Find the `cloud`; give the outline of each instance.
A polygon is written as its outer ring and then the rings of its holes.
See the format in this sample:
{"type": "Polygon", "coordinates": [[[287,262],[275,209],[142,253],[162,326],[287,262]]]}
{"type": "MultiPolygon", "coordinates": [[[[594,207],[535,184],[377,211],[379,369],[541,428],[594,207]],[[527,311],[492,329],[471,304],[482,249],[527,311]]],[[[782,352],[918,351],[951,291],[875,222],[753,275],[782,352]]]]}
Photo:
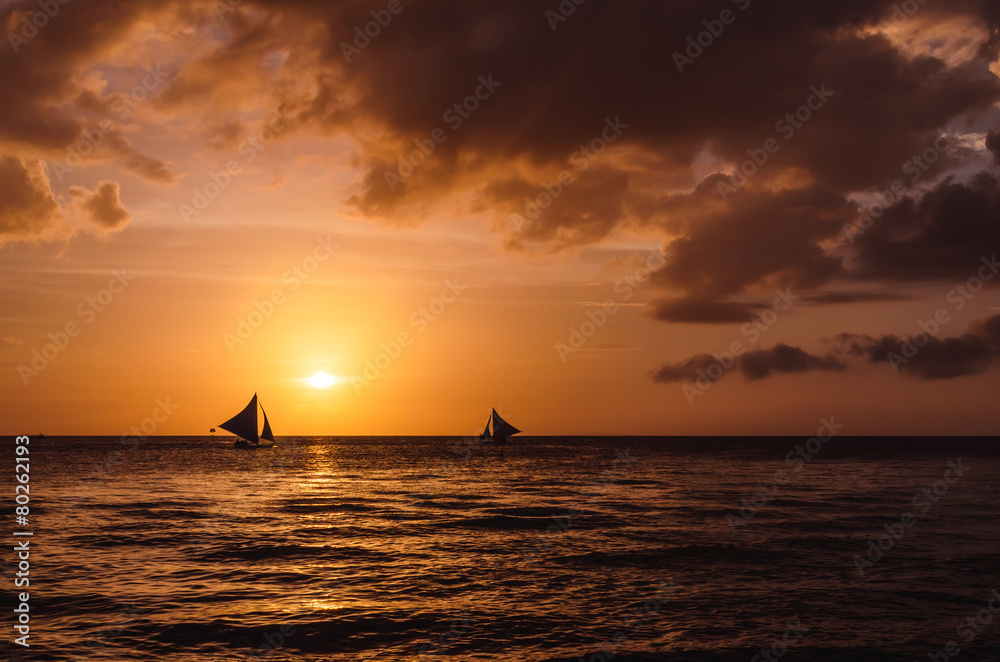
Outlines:
{"type": "Polygon", "coordinates": [[[122,229],[131,220],[131,216],[121,203],[120,198],[120,186],[117,182],[105,180],[100,183],[93,192],[83,187],[73,186],[70,191],[75,203],[85,214],[87,218],[101,229],[115,231],[122,229]]]}
{"type": "Polygon", "coordinates": [[[693,298],[669,300],[655,300],[650,303],[650,316],[658,320],[677,323],[718,324],[748,322],[754,313],[764,308],[763,305],[732,302],[722,302],[693,298]]]}
{"type": "Polygon", "coordinates": [[[6,241],[39,238],[54,228],[62,218],[59,205],[55,199],[41,161],[20,158],[16,156],[2,155],[0,159],[0,245],[6,241]]]}
{"type": "Polygon", "coordinates": [[[745,376],[751,380],[763,379],[774,374],[807,372],[812,371],[841,371],[846,369],[846,365],[835,357],[829,356],[823,357],[812,355],[799,348],[783,344],[779,344],[769,350],[758,350],[747,354],[740,358],[740,368],[745,376]]]}
{"type": "MultiPolygon", "coordinates": [[[[949,274],[962,250],[945,242],[941,256],[921,254],[932,239],[893,234],[882,246],[869,238],[854,263],[837,250],[838,233],[858,215],[850,196],[880,189],[899,176],[901,164],[926,149],[954,119],[982,120],[1000,100],[1000,80],[988,70],[999,54],[1000,10],[986,0],[926,3],[905,30],[891,27],[895,0],[851,0],[803,5],[789,0],[733,6],[737,21],[680,72],[672,57],[719,12],[718,2],[582,5],[555,29],[534,0],[409,3],[348,59],[341,45],[355,41],[357,28],[373,20],[370,1],[245,0],[231,9],[207,0],[166,3],[93,0],[68,3],[20,52],[0,51],[0,143],[30,150],[33,158],[61,156],[116,100],[158,58],[173,72],[130,119],[139,130],[165,119],[216,149],[231,145],[246,124],[275,107],[295,118],[295,133],[346,135],[355,140],[357,177],[344,199],[363,216],[390,224],[415,224],[435,212],[488,215],[511,249],[539,246],[553,250],[599,242],[636,229],[670,242],[678,256],[655,277],[656,284],[711,303],[762,287],[793,286],[804,294],[840,279],[910,279],[901,265],[917,255],[926,263],[925,278],[949,274]],[[779,147],[737,193],[722,201],[716,190],[771,138],[779,147]],[[441,129],[446,137],[393,191],[384,177],[441,129]],[[817,86],[834,93],[803,125],[788,123],[817,86]],[[525,212],[564,171],[570,180],[538,214],[525,212]],[[499,83],[486,99],[474,97],[481,76],[499,83]],[[460,122],[446,120],[446,112],[472,99],[460,122]],[[608,120],[628,127],[610,139],[608,120]]],[[[96,154],[147,180],[170,185],[180,176],[168,162],[141,153],[121,135],[96,154]]],[[[9,25],[36,5],[20,0],[0,8],[0,19],[9,25]]],[[[955,155],[945,155],[927,176],[946,174],[962,164],[955,155]]],[[[978,196],[987,185],[955,180],[978,196]]],[[[929,214],[936,198],[908,211],[929,214]]]]}
{"type": "Polygon", "coordinates": [[[809,305],[830,305],[856,303],[903,301],[912,298],[904,294],[887,292],[831,291],[802,297],[802,303],[809,305]]]}
{"type": "Polygon", "coordinates": [[[663,366],[653,373],[654,381],[664,383],[716,381],[735,368],[751,381],[782,374],[822,371],[843,371],[852,366],[859,367],[866,363],[887,363],[898,373],[922,380],[946,380],[983,373],[1000,359],[1000,314],[971,324],[967,333],[957,337],[940,338],[923,333],[911,338],[887,335],[877,337],[853,334],[841,334],[832,339],[833,349],[824,355],[811,354],[799,347],[779,344],[770,349],[754,351],[735,358],[727,355],[700,354],[683,361],[663,366]]]}
{"type": "Polygon", "coordinates": [[[925,380],[943,380],[978,374],[985,371],[998,355],[983,338],[971,333],[956,337],[941,339],[930,337],[925,344],[919,347],[909,339],[887,336],[876,339],[863,347],[870,361],[888,363],[899,372],[925,380]]]}
{"type": "Polygon", "coordinates": [[[837,235],[846,221],[852,218],[853,210],[841,196],[820,186],[771,194],[743,191],[735,195],[731,205],[712,198],[714,187],[709,181],[688,196],[679,196],[667,203],[666,208],[676,207],[691,219],[689,228],[668,246],[676,254],[653,278],[658,284],[683,289],[693,296],[712,298],[738,294],[750,288],[771,287],[790,287],[797,291],[808,290],[826,284],[842,272],[842,259],[821,247],[820,243],[837,235]]]}
{"type": "Polygon", "coordinates": [[[738,357],[717,357],[710,354],[698,355],[682,362],[663,366],[653,374],[654,381],[662,383],[686,382],[691,383],[706,380],[717,381],[723,373],[734,368],[740,372],[749,380],[759,380],[777,374],[799,373],[813,371],[844,371],[848,365],[832,355],[822,356],[811,355],[800,348],[783,344],[779,344],[768,350],[757,350],[738,357]]]}
{"type": "Polygon", "coordinates": [[[998,164],[1000,164],[1000,129],[992,129],[987,135],[985,143],[987,148],[992,153],[998,164]]]}
{"type": "Polygon", "coordinates": [[[864,278],[897,281],[921,281],[951,279],[964,280],[973,275],[982,258],[1000,252],[1000,183],[990,172],[979,172],[968,184],[947,180],[928,192],[918,202],[907,197],[889,209],[855,240],[857,275],[864,278]]]}

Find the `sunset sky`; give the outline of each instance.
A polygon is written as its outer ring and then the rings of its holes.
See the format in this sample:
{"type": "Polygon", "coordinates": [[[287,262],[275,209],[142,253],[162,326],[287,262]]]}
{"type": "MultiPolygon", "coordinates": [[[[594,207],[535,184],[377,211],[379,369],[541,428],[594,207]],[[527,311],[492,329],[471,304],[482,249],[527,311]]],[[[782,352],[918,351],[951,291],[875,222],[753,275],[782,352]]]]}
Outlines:
{"type": "Polygon", "coordinates": [[[239,411],[256,391],[277,435],[473,434],[493,408],[528,434],[815,434],[821,418],[835,417],[846,434],[999,434],[1000,365],[1000,5],[994,0],[801,2],[752,0],[591,2],[508,0],[175,1],[37,0],[0,3],[5,36],[0,55],[0,427],[5,434],[122,434],[158,413],[155,434],[202,434],[239,411]],[[336,383],[320,389],[307,380],[322,371],[336,383]]]}

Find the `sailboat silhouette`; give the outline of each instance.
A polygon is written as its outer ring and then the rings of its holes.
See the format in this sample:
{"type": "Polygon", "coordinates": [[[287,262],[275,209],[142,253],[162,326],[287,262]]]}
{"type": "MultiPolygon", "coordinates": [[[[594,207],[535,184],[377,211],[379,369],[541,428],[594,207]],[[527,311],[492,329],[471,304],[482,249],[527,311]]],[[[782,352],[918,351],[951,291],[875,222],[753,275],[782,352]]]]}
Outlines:
{"type": "Polygon", "coordinates": [[[494,408],[484,430],[480,438],[481,441],[490,441],[499,444],[504,444],[508,442],[510,437],[521,432],[521,431],[508,423],[498,414],[494,408]],[[490,431],[490,425],[492,421],[492,435],[490,431]]]}
{"type": "Polygon", "coordinates": [[[256,392],[248,405],[239,413],[221,425],[219,427],[239,437],[233,445],[237,448],[268,448],[274,445],[275,440],[267,417],[261,404],[260,408],[264,419],[263,429],[258,436],[257,428],[258,420],[257,416],[258,400],[256,392]],[[268,445],[260,445],[260,438],[272,442],[268,445]]]}

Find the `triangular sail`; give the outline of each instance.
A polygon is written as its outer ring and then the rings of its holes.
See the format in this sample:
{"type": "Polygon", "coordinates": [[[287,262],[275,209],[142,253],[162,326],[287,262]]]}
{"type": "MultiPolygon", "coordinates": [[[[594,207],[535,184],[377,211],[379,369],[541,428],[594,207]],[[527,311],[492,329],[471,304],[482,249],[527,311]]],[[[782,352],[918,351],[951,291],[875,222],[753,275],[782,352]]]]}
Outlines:
{"type": "MultiPolygon", "coordinates": [[[[255,394],[248,405],[239,413],[235,416],[219,426],[221,428],[239,437],[255,443],[259,442],[257,427],[257,395],[255,394]]],[[[271,432],[267,428],[266,432],[271,432]]]]}
{"type": "Polygon", "coordinates": [[[484,430],[480,437],[480,441],[488,441],[491,439],[490,430],[490,421],[488,420],[484,430]]]}
{"type": "Polygon", "coordinates": [[[274,437],[269,424],[266,414],[261,405],[261,410],[263,414],[264,423],[263,430],[261,434],[261,438],[275,443],[274,437]]]}
{"type": "Polygon", "coordinates": [[[501,443],[507,440],[507,438],[521,432],[521,431],[505,421],[494,409],[492,413],[493,429],[493,440],[501,443]]]}

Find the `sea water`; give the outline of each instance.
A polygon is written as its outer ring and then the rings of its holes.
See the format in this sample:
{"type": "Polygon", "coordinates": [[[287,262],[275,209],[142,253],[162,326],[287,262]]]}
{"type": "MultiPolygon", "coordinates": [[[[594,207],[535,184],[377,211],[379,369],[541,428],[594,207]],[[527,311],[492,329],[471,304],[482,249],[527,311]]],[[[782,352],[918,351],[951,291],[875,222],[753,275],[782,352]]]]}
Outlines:
{"type": "MultiPolygon", "coordinates": [[[[280,438],[275,449],[237,450],[226,437],[41,438],[30,443],[30,587],[15,588],[17,553],[4,552],[5,632],[0,658],[14,660],[482,660],[976,660],[1000,660],[1000,446],[991,439],[864,439],[832,436],[826,443],[797,438],[518,438],[501,450],[462,438],[280,438]],[[30,649],[14,645],[15,596],[30,591],[30,649]]],[[[5,472],[14,475],[14,438],[1,440],[5,472]]],[[[4,548],[15,545],[11,515],[4,548]]]]}

